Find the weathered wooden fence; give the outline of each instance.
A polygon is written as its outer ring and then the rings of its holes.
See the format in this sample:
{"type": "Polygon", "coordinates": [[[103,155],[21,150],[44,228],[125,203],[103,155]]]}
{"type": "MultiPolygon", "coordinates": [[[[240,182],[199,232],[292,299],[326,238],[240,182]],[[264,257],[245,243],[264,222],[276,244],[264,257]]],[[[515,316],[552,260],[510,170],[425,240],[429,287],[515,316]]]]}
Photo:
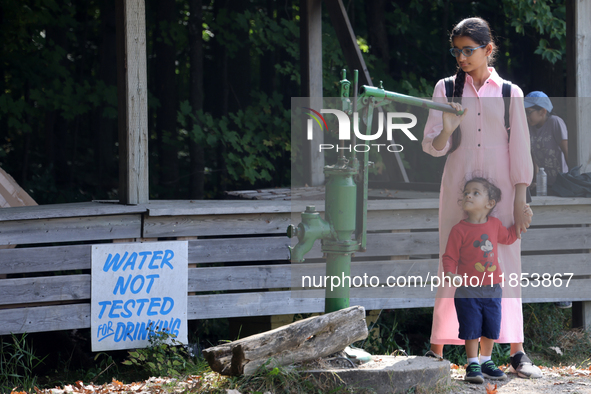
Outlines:
{"type": "MultiPolygon", "coordinates": [[[[293,214],[290,201],[262,201],[222,200],[218,201],[155,201],[145,205],[129,206],[98,202],[0,209],[0,245],[18,245],[17,249],[0,249],[0,275],[5,274],[7,279],[0,279],[0,334],[47,331],[90,327],[91,244],[108,242],[134,242],[178,239],[189,240],[188,319],[202,319],[323,312],[324,306],[321,290],[316,297],[295,298],[300,293],[290,292],[292,273],[287,246],[292,242],[284,235],[288,224],[300,222],[299,214],[293,214]]],[[[541,302],[563,300],[577,301],[574,312],[576,322],[591,327],[591,199],[541,198],[533,199],[534,222],[523,241],[523,273],[574,273],[569,286],[523,287],[524,302],[541,302]]],[[[352,265],[352,275],[374,275],[385,280],[388,276],[437,274],[438,227],[436,199],[369,201],[367,252],[356,255],[352,265]]],[[[351,305],[362,305],[368,310],[433,306],[428,288],[391,289],[387,287],[352,289],[351,305]]],[[[318,276],[324,273],[319,244],[315,246],[297,271],[318,276]]],[[[323,211],[323,202],[316,202],[317,210],[323,211]]],[[[305,209],[302,202],[297,210],[305,209]]]]}

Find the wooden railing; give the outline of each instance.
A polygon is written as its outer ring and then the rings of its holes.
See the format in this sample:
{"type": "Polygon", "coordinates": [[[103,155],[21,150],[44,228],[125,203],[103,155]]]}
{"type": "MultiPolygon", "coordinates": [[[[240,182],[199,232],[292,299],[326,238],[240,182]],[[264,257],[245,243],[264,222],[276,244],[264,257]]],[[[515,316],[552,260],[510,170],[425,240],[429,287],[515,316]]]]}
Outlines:
{"type": "MultiPolygon", "coordinates": [[[[142,205],[130,206],[99,202],[1,209],[0,214],[0,245],[18,245],[17,249],[0,249],[0,275],[6,275],[7,279],[0,279],[0,334],[84,328],[90,327],[91,244],[96,243],[188,239],[188,319],[202,319],[323,312],[324,308],[323,290],[316,290],[303,298],[301,292],[290,291],[294,282],[299,283],[294,273],[320,277],[325,271],[318,242],[306,257],[306,261],[295,268],[289,263],[288,245],[292,242],[284,235],[288,224],[300,222],[299,213],[311,202],[221,200],[217,201],[157,201],[142,205]]],[[[574,318],[580,325],[591,326],[591,200],[546,197],[534,199],[532,206],[535,213],[533,224],[522,243],[524,273],[574,273],[569,286],[523,287],[523,302],[575,301],[574,318]]],[[[438,200],[434,199],[369,201],[367,253],[357,253],[352,262],[352,276],[365,274],[385,280],[389,276],[437,275],[438,234],[438,200]]],[[[361,305],[370,310],[432,306],[434,293],[428,287],[384,288],[351,289],[351,305],[361,305]]],[[[315,202],[318,211],[323,212],[323,202],[315,202]]]]}

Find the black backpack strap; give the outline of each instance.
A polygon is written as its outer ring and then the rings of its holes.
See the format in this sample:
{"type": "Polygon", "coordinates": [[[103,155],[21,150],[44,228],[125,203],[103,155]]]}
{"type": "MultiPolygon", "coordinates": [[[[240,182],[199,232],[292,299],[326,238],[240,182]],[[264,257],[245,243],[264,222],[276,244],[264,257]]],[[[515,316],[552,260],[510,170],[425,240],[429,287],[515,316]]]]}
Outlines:
{"type": "MultiPolygon", "coordinates": [[[[511,93],[512,83],[509,81],[503,81],[502,90],[502,97],[506,99],[511,97],[511,93]]],[[[510,104],[510,100],[504,100],[505,110],[505,126],[510,136],[510,123],[509,116],[510,104]]]]}
{"type": "Polygon", "coordinates": [[[450,102],[453,97],[454,84],[454,80],[453,77],[448,77],[444,79],[446,96],[448,99],[450,102]]]}

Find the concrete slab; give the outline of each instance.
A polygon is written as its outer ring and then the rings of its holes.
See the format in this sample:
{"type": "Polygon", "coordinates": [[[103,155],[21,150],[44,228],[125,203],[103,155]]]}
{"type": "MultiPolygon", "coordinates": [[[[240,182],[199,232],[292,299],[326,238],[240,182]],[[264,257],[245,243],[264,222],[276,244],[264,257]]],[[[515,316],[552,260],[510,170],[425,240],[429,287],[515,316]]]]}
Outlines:
{"type": "Polygon", "coordinates": [[[416,356],[405,357],[401,356],[374,356],[373,360],[356,368],[306,370],[305,373],[314,375],[320,381],[327,384],[345,385],[359,389],[366,389],[377,394],[406,393],[412,388],[418,387],[426,389],[444,386],[451,384],[450,369],[450,364],[448,360],[439,361],[432,358],[416,356]]]}

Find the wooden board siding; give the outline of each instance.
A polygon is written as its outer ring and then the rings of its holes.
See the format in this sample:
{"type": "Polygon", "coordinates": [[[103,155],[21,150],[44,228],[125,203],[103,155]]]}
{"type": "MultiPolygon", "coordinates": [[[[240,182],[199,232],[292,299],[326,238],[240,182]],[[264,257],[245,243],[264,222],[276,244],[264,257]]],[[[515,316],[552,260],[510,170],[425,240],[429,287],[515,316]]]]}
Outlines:
{"type": "Polygon", "coordinates": [[[64,242],[110,240],[108,239],[141,237],[141,215],[108,215],[104,216],[76,217],[28,220],[4,221],[0,227],[0,245],[49,243],[64,242]]]}
{"type": "MultiPolygon", "coordinates": [[[[167,240],[188,237],[189,319],[277,315],[292,313],[315,313],[324,311],[323,289],[304,293],[297,289],[302,275],[323,276],[325,271],[319,240],[306,256],[305,263],[291,265],[287,245],[294,245],[297,240],[285,237],[286,225],[299,223],[301,211],[308,205],[315,205],[322,215],[325,204],[321,201],[160,201],[126,207],[107,203],[85,203],[0,210],[0,244],[19,246],[13,249],[0,249],[0,275],[8,275],[8,279],[0,279],[0,334],[90,327],[90,244],[101,242],[131,242],[167,240]]],[[[429,288],[381,288],[388,276],[419,276],[423,278],[437,274],[438,234],[438,201],[433,199],[417,200],[382,200],[369,202],[368,251],[353,256],[352,275],[380,277],[380,287],[351,290],[351,305],[362,305],[368,310],[433,306],[434,297],[429,288]],[[392,261],[391,256],[408,256],[392,261]]],[[[522,272],[527,273],[574,273],[570,288],[543,287],[522,289],[524,302],[541,302],[557,300],[585,301],[582,306],[586,309],[591,298],[591,199],[565,199],[547,197],[533,199],[534,224],[522,238],[522,272]]]]}

